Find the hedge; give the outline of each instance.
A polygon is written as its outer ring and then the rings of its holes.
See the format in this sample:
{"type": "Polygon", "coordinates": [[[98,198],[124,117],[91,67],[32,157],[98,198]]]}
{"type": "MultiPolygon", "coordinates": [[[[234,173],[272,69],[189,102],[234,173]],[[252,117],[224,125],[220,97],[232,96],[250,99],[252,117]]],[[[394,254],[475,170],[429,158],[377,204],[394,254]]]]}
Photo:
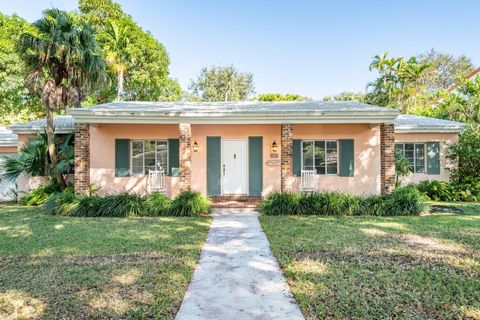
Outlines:
{"type": "Polygon", "coordinates": [[[197,216],[208,213],[212,210],[212,205],[208,199],[197,192],[184,192],[178,195],[173,201],[164,195],[159,193],[153,193],[146,196],[135,194],[123,193],[101,197],[96,195],[90,196],[78,196],[73,194],[73,192],[65,192],[51,195],[43,205],[43,210],[47,213],[54,215],[90,217],[125,217],[148,216],[197,216]]]}
{"type": "Polygon", "coordinates": [[[422,200],[422,196],[418,190],[412,186],[398,188],[388,195],[377,195],[366,197],[362,197],[347,193],[329,192],[307,194],[274,192],[268,196],[259,204],[258,208],[261,213],[268,215],[345,215],[351,216],[358,215],[392,216],[403,215],[418,215],[423,212],[427,212],[428,207],[422,200]]]}

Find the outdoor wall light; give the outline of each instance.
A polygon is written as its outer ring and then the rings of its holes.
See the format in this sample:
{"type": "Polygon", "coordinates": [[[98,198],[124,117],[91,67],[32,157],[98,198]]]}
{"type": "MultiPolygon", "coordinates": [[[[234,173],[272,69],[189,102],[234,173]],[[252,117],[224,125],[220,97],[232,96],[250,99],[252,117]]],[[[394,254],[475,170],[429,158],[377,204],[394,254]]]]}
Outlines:
{"type": "Polygon", "coordinates": [[[195,139],[193,146],[193,150],[194,152],[198,152],[199,148],[199,145],[197,141],[195,139]]]}
{"type": "Polygon", "coordinates": [[[278,146],[275,140],[274,140],[271,146],[271,152],[273,153],[277,153],[278,149],[278,146]]]}

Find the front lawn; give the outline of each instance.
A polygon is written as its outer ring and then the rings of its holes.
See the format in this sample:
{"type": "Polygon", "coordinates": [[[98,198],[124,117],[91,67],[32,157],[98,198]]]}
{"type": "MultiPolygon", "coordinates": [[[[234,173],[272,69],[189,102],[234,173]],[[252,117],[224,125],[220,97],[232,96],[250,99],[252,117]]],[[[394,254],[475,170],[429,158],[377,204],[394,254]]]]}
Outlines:
{"type": "Polygon", "coordinates": [[[375,318],[428,319],[480,319],[480,205],[458,204],[464,213],[446,213],[409,217],[373,217],[289,216],[261,216],[260,220],[269,240],[273,251],[282,266],[290,287],[307,319],[328,318],[356,318],[371,319],[375,318]]]}
{"type": "Polygon", "coordinates": [[[39,213],[38,209],[13,206],[0,206],[0,319],[33,318],[59,319],[110,318],[174,318],[182,300],[206,237],[211,221],[210,217],[188,218],[160,217],[154,218],[81,218],[50,216],[39,213]]]}

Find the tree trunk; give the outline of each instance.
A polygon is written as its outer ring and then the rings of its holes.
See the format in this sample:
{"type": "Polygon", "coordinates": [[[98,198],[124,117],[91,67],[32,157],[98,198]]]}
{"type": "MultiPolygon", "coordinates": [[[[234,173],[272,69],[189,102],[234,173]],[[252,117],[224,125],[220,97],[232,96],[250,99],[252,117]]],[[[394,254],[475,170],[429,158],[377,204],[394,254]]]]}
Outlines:
{"type": "Polygon", "coordinates": [[[50,157],[51,163],[51,168],[52,172],[60,187],[62,191],[65,189],[65,183],[61,173],[56,171],[56,166],[58,162],[57,152],[55,142],[54,128],[53,115],[53,109],[48,105],[46,106],[47,116],[47,134],[48,152],[50,157]]]}
{"type": "Polygon", "coordinates": [[[117,96],[116,100],[119,101],[121,100],[121,98],[123,91],[123,83],[124,81],[123,70],[121,67],[117,74],[117,96]]]}

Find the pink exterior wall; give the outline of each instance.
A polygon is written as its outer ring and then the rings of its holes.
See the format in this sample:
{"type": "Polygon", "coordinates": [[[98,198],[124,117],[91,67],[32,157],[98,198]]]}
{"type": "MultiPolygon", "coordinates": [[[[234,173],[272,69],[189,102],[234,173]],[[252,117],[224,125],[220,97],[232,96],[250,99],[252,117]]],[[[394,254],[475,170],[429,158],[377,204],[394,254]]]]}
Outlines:
{"type": "MultiPolygon", "coordinates": [[[[319,191],[336,191],[347,192],[357,194],[380,194],[380,125],[358,124],[295,124],[293,128],[293,133],[294,139],[313,139],[317,140],[330,139],[334,140],[343,139],[354,139],[354,177],[341,177],[337,175],[317,175],[319,191]]],[[[294,177],[293,184],[297,190],[300,182],[300,177],[294,177]]]]}
{"type": "MultiPolygon", "coordinates": [[[[90,139],[91,147],[90,151],[91,159],[90,168],[91,180],[91,184],[99,188],[99,194],[102,195],[127,191],[128,192],[142,193],[146,192],[146,176],[115,177],[115,139],[129,139],[133,140],[138,139],[150,140],[177,139],[179,134],[178,125],[153,125],[109,124],[102,124],[100,125],[91,125],[90,132],[90,139]]],[[[167,177],[167,186],[170,196],[175,195],[178,191],[178,177],[167,177]]]]}
{"type": "Polygon", "coordinates": [[[423,143],[431,141],[434,142],[440,142],[440,174],[435,174],[435,175],[423,173],[413,173],[401,179],[402,184],[414,183],[416,184],[425,180],[436,180],[449,181],[450,177],[450,172],[452,165],[445,157],[445,151],[447,146],[458,141],[458,133],[395,133],[395,142],[398,143],[412,142],[423,143]]]}
{"type": "MultiPolygon", "coordinates": [[[[367,124],[348,124],[343,125],[325,124],[294,125],[294,139],[354,139],[355,163],[355,172],[353,177],[327,176],[317,176],[321,191],[341,191],[359,194],[380,193],[380,169],[379,126],[371,126],[367,124]]],[[[146,192],[146,181],[145,176],[115,177],[115,139],[161,139],[178,138],[179,133],[178,125],[148,125],[103,124],[91,126],[91,183],[100,188],[99,194],[124,192],[146,192]]],[[[206,194],[206,136],[220,136],[224,139],[243,139],[247,140],[249,136],[263,136],[263,195],[280,190],[280,125],[275,124],[257,125],[225,125],[192,125],[192,142],[197,141],[199,148],[198,152],[192,152],[192,190],[206,194]],[[279,146],[276,158],[271,156],[271,146],[274,140],[279,146]]],[[[168,192],[171,196],[178,193],[178,177],[167,177],[168,192]]],[[[298,188],[299,178],[295,177],[291,183],[298,188]]]]}

